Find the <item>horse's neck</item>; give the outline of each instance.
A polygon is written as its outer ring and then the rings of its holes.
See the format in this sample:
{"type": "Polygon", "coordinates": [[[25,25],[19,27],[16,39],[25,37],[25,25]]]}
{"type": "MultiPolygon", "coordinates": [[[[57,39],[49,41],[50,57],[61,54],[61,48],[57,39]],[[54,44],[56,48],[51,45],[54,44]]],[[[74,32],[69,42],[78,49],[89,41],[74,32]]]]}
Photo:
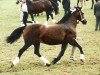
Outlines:
{"type": "Polygon", "coordinates": [[[68,21],[65,22],[65,24],[69,27],[71,27],[76,28],[77,24],[77,20],[74,15],[71,15],[71,16],[68,21]]]}

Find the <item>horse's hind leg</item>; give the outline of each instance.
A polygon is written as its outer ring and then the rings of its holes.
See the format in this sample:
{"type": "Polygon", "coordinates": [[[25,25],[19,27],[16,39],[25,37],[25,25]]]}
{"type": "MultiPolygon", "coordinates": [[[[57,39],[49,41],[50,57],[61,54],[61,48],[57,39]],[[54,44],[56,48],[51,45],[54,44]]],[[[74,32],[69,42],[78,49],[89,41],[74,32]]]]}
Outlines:
{"type": "Polygon", "coordinates": [[[12,67],[19,63],[19,60],[24,51],[29,47],[30,47],[30,44],[25,44],[19,51],[19,52],[16,58],[12,61],[12,65],[10,66],[12,67]]]}
{"type": "Polygon", "coordinates": [[[52,64],[54,64],[58,62],[64,54],[67,46],[67,43],[63,43],[61,49],[61,50],[57,57],[53,59],[55,60],[52,61],[52,64]]]}
{"type": "Polygon", "coordinates": [[[46,10],[46,17],[47,19],[45,23],[43,24],[46,25],[48,24],[49,17],[49,14],[46,10]]]}
{"type": "Polygon", "coordinates": [[[79,45],[75,39],[70,39],[69,42],[70,45],[74,46],[79,48],[81,55],[80,56],[80,60],[84,62],[85,60],[84,53],[81,46],[79,45]]]}
{"type": "Polygon", "coordinates": [[[56,23],[56,19],[55,21],[54,16],[51,12],[50,14],[51,18],[53,23],[56,23]]]}
{"type": "Polygon", "coordinates": [[[38,41],[37,41],[33,44],[34,46],[34,53],[43,61],[44,65],[50,66],[50,63],[45,57],[41,56],[41,55],[39,51],[40,46],[40,42],[38,41]]]}

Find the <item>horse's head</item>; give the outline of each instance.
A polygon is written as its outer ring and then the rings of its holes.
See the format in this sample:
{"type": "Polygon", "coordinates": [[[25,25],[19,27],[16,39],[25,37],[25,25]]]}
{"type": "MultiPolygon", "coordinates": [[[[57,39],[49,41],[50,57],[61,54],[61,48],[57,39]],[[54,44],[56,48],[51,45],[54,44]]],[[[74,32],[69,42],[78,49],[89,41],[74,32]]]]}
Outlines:
{"type": "Polygon", "coordinates": [[[82,7],[75,7],[75,11],[73,12],[77,20],[82,22],[82,24],[87,24],[87,22],[85,18],[84,17],[84,13],[81,11],[82,7]]]}

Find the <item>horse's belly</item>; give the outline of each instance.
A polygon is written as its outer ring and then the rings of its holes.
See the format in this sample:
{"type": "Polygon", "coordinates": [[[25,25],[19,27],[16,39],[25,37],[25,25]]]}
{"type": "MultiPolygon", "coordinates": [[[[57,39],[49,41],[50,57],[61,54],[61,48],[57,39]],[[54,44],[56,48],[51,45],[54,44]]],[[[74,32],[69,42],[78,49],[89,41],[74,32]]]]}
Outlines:
{"type": "Polygon", "coordinates": [[[29,14],[34,13],[32,14],[42,13],[44,11],[40,9],[41,10],[37,9],[32,9],[34,10],[28,10],[28,11],[29,14]]]}
{"type": "Polygon", "coordinates": [[[63,34],[58,34],[53,32],[49,34],[50,33],[48,33],[40,36],[41,43],[42,42],[46,44],[52,45],[61,44],[64,39],[65,35],[62,33],[63,34]]]}
{"type": "Polygon", "coordinates": [[[54,45],[61,44],[63,42],[61,40],[53,39],[42,39],[41,42],[42,43],[50,45],[54,45]]]}

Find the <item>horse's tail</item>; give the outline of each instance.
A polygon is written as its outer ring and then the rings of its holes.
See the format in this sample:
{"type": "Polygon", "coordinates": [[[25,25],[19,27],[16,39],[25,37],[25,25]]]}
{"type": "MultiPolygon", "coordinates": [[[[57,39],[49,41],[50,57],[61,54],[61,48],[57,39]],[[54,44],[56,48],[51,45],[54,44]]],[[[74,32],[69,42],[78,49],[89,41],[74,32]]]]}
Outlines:
{"type": "Polygon", "coordinates": [[[59,12],[58,4],[53,1],[51,1],[55,14],[56,16],[59,12]]]}
{"type": "Polygon", "coordinates": [[[20,27],[14,30],[10,35],[10,36],[7,37],[6,42],[11,44],[20,38],[21,34],[22,34],[24,29],[25,29],[25,26],[21,27],[20,27]]]}

